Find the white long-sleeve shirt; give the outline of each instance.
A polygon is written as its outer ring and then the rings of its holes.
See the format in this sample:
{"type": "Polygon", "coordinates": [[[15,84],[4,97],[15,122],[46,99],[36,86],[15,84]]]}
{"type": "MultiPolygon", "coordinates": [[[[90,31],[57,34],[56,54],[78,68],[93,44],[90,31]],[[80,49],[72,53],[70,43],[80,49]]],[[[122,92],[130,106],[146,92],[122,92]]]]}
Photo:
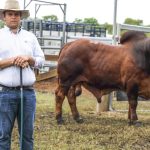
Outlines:
{"type": "MultiPolygon", "coordinates": [[[[34,34],[22,29],[20,30],[18,30],[17,34],[12,33],[8,27],[4,27],[3,29],[0,29],[0,60],[13,57],[20,55],[27,55],[33,57],[33,58],[35,61],[35,66],[36,68],[40,68],[43,64],[45,60],[43,51],[42,51],[38,42],[34,34]]],[[[6,86],[11,87],[15,87],[20,85],[20,68],[16,66],[11,66],[3,69],[0,69],[0,84],[6,86]]],[[[25,86],[29,86],[33,85],[36,79],[35,76],[33,68],[29,67],[25,68],[24,68],[22,73],[23,75],[23,85],[25,86]]]]}

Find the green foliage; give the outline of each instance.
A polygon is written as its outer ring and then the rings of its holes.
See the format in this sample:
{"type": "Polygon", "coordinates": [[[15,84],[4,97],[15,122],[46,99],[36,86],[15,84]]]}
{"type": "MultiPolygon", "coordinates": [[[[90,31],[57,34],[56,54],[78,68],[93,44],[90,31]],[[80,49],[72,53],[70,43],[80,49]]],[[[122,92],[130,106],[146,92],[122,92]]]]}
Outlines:
{"type": "Polygon", "coordinates": [[[4,22],[0,20],[0,28],[3,28],[4,26],[4,22]]]}
{"type": "Polygon", "coordinates": [[[96,26],[100,25],[99,24],[97,20],[98,19],[96,19],[92,17],[93,18],[84,18],[84,19],[83,23],[88,24],[98,25],[96,26]]]}
{"type": "Polygon", "coordinates": [[[136,19],[138,20],[130,18],[126,18],[124,22],[125,24],[136,25],[142,26],[143,24],[143,20],[136,19]]]}
{"type": "Polygon", "coordinates": [[[74,18],[76,19],[72,22],[77,23],[83,23],[83,20],[78,18],[74,18]]]}
{"type": "Polygon", "coordinates": [[[55,15],[47,15],[49,16],[44,16],[42,17],[44,21],[52,21],[57,22],[58,21],[58,17],[55,15]]]}
{"type": "Polygon", "coordinates": [[[112,34],[113,26],[114,25],[106,23],[102,25],[104,26],[102,27],[105,27],[108,32],[108,34],[112,34]]]}

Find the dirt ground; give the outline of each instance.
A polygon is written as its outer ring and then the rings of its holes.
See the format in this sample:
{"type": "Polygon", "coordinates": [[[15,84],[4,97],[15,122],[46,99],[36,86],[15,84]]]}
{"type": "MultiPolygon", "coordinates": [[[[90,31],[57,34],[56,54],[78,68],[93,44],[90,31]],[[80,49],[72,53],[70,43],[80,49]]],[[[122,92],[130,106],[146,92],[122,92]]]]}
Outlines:
{"type": "MultiPolygon", "coordinates": [[[[57,82],[57,78],[55,78],[48,80],[44,81],[36,82],[34,86],[36,91],[43,92],[50,92],[54,93],[56,88],[57,88],[57,84],[58,86],[57,82]]],[[[91,93],[84,88],[83,86],[82,89],[82,94],[89,95],[91,95],[91,93]]]]}
{"type": "Polygon", "coordinates": [[[53,79],[44,81],[36,82],[34,86],[36,90],[37,91],[44,92],[55,91],[55,90],[57,86],[57,79],[55,78],[53,79]]]}

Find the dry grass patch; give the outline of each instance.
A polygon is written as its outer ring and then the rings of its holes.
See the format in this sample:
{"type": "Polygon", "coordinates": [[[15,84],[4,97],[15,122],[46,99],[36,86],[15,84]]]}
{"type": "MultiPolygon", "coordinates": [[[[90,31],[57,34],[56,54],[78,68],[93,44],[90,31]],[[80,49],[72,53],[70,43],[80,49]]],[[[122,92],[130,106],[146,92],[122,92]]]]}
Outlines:
{"type": "MultiPolygon", "coordinates": [[[[65,123],[64,125],[58,126],[56,123],[54,111],[55,108],[54,93],[53,91],[49,93],[40,93],[42,92],[37,93],[37,107],[35,127],[35,150],[150,150],[150,112],[138,112],[139,119],[144,123],[141,127],[128,126],[127,121],[127,111],[121,112],[111,112],[103,113],[100,115],[95,115],[96,102],[95,98],[91,95],[83,93],[83,96],[79,97],[77,101],[77,105],[80,113],[84,120],[84,124],[77,124],[72,118],[69,106],[66,100],[63,106],[63,111],[65,123]]],[[[128,109],[128,102],[120,102],[114,101],[112,106],[116,109],[128,109]]],[[[17,133],[16,127],[13,134],[13,140],[12,144],[13,148],[12,150],[18,150],[17,133]]],[[[140,102],[138,109],[146,109],[150,108],[150,102],[140,102]]]]}

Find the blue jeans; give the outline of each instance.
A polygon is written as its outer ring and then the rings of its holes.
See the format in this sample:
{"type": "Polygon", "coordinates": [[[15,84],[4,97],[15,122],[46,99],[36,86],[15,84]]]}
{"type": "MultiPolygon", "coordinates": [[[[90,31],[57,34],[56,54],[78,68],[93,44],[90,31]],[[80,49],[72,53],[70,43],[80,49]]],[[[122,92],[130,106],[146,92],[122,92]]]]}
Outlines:
{"type": "MultiPolygon", "coordinates": [[[[20,119],[21,109],[20,111],[21,106],[20,104],[21,100],[20,95],[20,90],[0,90],[0,150],[10,150],[11,144],[11,137],[12,131],[14,124],[16,118],[17,118],[18,126],[19,134],[20,132],[20,126],[21,124],[20,119]]],[[[23,150],[33,150],[33,132],[34,126],[35,112],[36,102],[35,93],[33,89],[28,89],[30,90],[23,90],[23,105],[24,109],[23,110],[23,140],[22,144],[23,146],[23,150]]]]}

